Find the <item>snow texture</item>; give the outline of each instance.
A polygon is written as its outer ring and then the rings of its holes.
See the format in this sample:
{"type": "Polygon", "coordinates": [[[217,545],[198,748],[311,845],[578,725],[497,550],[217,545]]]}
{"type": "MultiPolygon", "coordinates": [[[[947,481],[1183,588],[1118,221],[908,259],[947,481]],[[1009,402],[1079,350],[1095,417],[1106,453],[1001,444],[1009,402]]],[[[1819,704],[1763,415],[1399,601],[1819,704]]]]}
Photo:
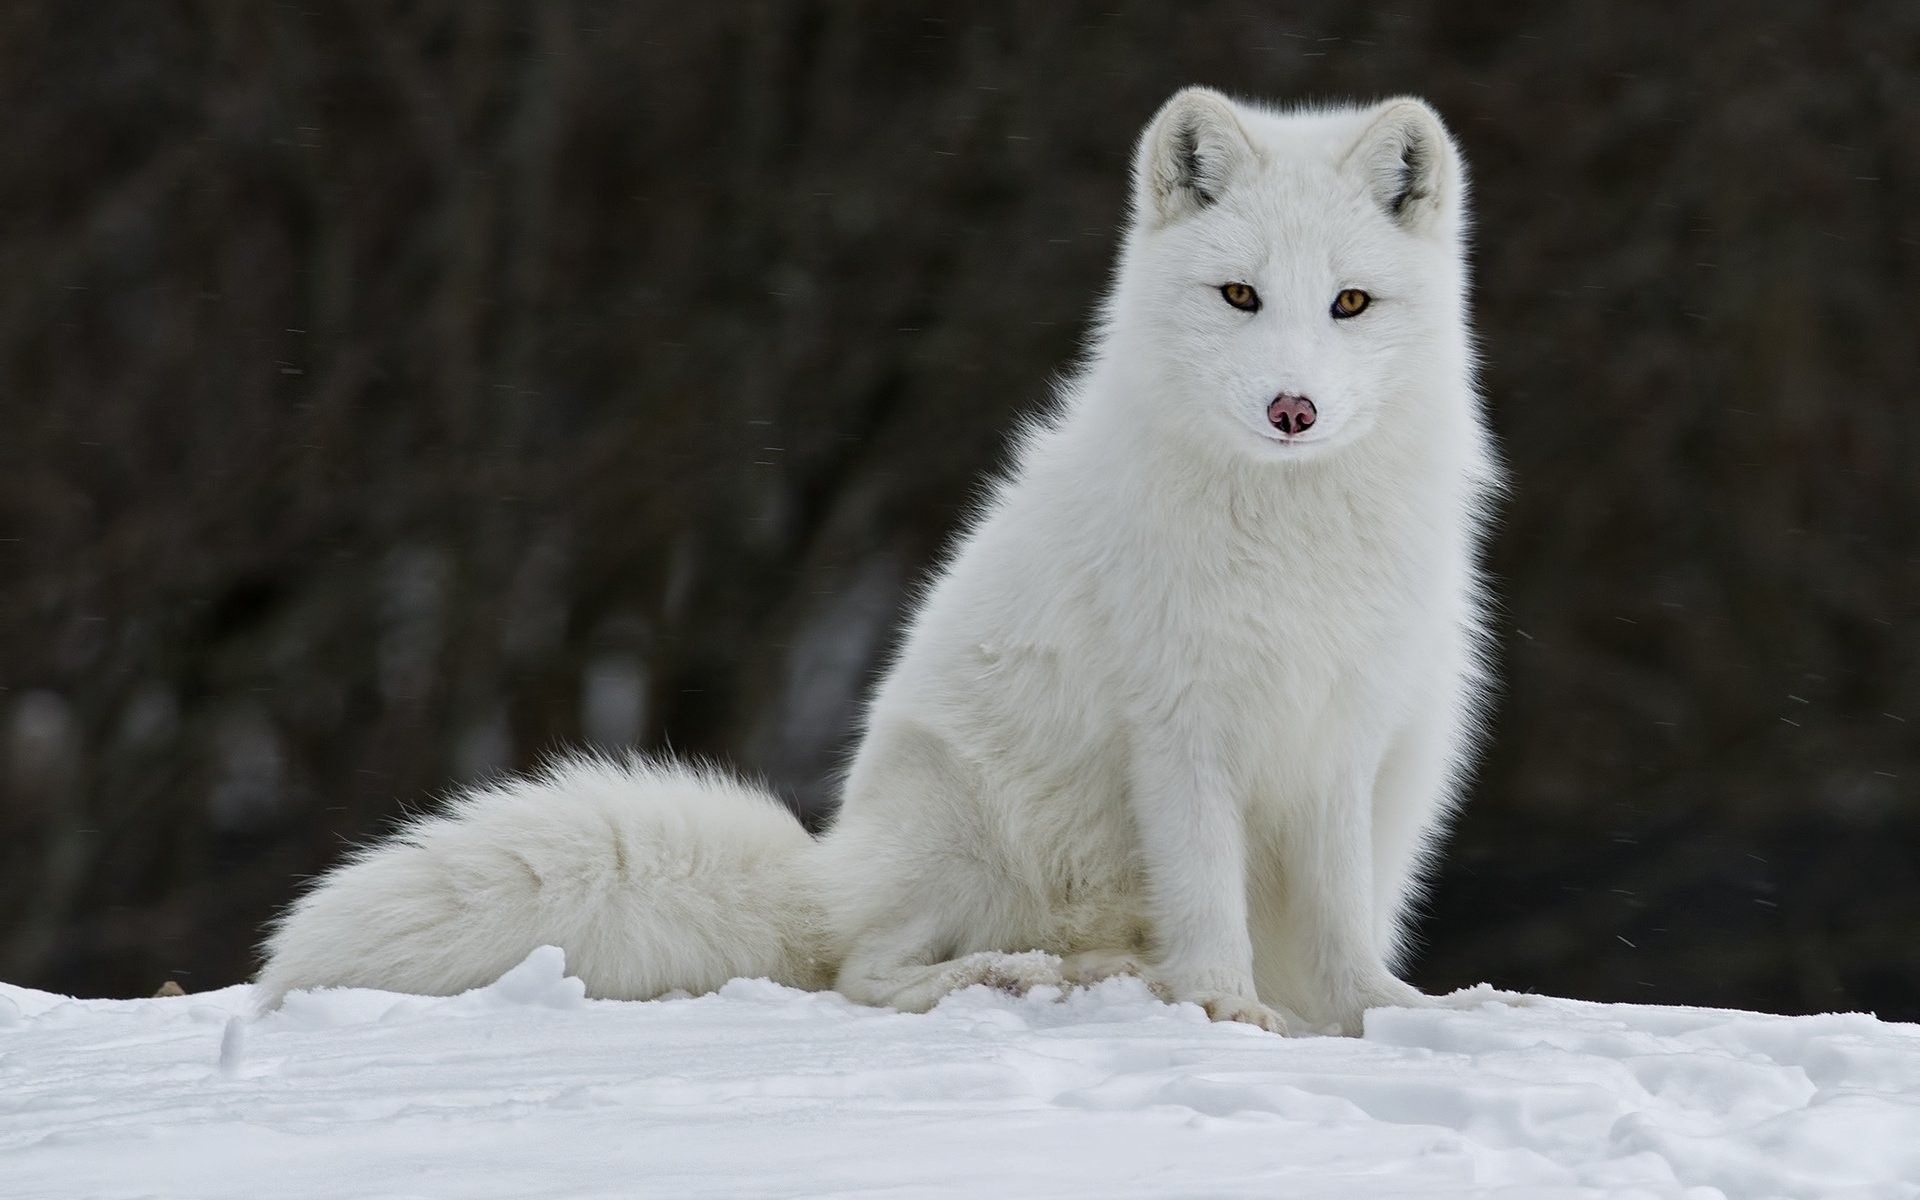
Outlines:
{"type": "Polygon", "coordinates": [[[557,950],[545,947],[492,986],[434,1000],[356,989],[293,994],[276,1014],[255,1019],[249,986],[169,1000],[74,1000],[0,984],[0,1197],[773,1197],[777,1196],[1424,1197],[1920,1197],[1920,1028],[1854,1015],[1785,1018],[1727,1011],[1607,1005],[1470,990],[1431,1010],[1374,1010],[1362,1039],[1282,1038],[1156,1001],[1133,979],[1017,999],[975,987],[918,1017],[754,981],[735,981],[713,996],[639,1003],[587,1000],[557,950]]]}

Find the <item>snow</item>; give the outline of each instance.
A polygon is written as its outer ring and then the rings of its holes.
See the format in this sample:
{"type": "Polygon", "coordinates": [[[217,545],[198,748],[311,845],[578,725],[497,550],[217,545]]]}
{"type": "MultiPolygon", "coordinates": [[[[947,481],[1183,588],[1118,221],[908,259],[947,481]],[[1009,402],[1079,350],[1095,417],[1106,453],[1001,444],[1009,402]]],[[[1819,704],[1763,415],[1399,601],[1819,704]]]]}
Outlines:
{"type": "Polygon", "coordinates": [[[1375,1010],[1362,1039],[1282,1038],[1157,1002],[1134,980],[1113,980],[1087,991],[1014,998],[975,987],[921,1017],[739,980],[712,996],[641,1003],[589,1001],[549,947],[489,987],[444,1000],[348,990],[293,994],[279,1013],[255,1018],[250,988],[143,1001],[74,1000],[0,984],[0,1197],[714,1197],[954,1195],[1148,1197],[1920,1197],[1920,1028],[1853,1015],[1786,1018],[1716,1010],[1604,1005],[1471,989],[1430,1010],[1375,1010]]]}

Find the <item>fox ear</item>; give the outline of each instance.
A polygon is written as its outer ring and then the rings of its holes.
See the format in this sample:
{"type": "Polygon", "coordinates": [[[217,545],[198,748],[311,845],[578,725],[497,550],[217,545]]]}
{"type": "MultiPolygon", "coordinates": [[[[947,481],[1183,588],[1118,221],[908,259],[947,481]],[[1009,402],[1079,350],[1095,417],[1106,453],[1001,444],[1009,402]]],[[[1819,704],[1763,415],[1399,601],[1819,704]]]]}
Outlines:
{"type": "Polygon", "coordinates": [[[1411,230],[1423,230],[1456,204],[1460,173],[1457,153],[1439,117],[1425,102],[1408,96],[1384,102],[1377,108],[1371,124],[1347,154],[1344,168],[1359,173],[1379,206],[1398,223],[1411,230]]]}
{"type": "Polygon", "coordinates": [[[1160,227],[1213,204],[1226,188],[1252,164],[1255,154],[1229,99],[1210,89],[1196,87],[1184,89],[1167,102],[1144,130],[1135,156],[1135,219],[1152,227],[1160,227]]]}

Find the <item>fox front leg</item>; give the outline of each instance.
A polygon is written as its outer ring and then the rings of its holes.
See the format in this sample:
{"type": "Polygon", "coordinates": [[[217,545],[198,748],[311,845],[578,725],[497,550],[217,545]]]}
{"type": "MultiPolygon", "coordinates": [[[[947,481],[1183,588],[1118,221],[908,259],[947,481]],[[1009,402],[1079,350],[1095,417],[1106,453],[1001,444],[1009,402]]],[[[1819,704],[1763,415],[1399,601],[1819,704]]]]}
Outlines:
{"type": "Polygon", "coordinates": [[[1362,1032],[1363,1015],[1369,1008],[1430,1006],[1433,1000],[1395,976],[1386,961],[1390,950],[1376,906],[1385,902],[1377,885],[1373,787],[1378,772],[1371,761],[1300,798],[1281,841],[1281,875],[1297,966],[1306,970],[1316,1002],[1306,1006],[1338,1032],[1356,1036],[1362,1032]]]}
{"type": "Polygon", "coordinates": [[[1199,1004],[1213,1019],[1240,1021],[1283,1034],[1299,1020],[1261,1002],[1255,986],[1247,898],[1247,840],[1244,819],[1225,773],[1192,730],[1161,721],[1136,728],[1129,767],[1129,800],[1140,842],[1159,957],[1149,981],[1173,1000],[1199,1004]]]}

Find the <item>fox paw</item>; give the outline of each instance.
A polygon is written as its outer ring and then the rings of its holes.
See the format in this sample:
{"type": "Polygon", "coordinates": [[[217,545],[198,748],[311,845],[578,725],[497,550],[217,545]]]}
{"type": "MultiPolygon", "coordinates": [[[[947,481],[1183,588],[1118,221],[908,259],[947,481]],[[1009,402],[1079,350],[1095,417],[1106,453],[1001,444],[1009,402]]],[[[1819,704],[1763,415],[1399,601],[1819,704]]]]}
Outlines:
{"type": "Polygon", "coordinates": [[[1282,1011],[1252,998],[1232,993],[1212,992],[1184,997],[1189,1002],[1198,1004],[1212,1021],[1229,1021],[1253,1025],[1268,1032],[1285,1035],[1291,1030],[1304,1030],[1304,1023],[1297,1017],[1290,1017],[1282,1011]]]}
{"type": "Polygon", "coordinates": [[[1082,987],[1092,986],[1112,977],[1132,977],[1141,979],[1156,997],[1164,1002],[1173,1001],[1173,992],[1166,983],[1153,977],[1149,968],[1134,956],[1120,953],[1084,952],[1067,957],[1062,964],[1063,976],[1069,984],[1082,987]]]}
{"type": "Polygon", "coordinates": [[[1160,985],[1173,1001],[1197,1004],[1213,1021],[1228,1021],[1249,1024],[1273,1033],[1306,1032],[1311,1028],[1296,1015],[1285,1009],[1267,1004],[1258,999],[1252,979],[1232,970],[1169,970],[1163,967],[1156,975],[1160,985]]]}
{"type": "Polygon", "coordinates": [[[952,993],[978,984],[1013,996],[1021,996],[1041,986],[1064,987],[1068,982],[1062,972],[1062,960],[1057,956],[1039,951],[1008,953],[987,951],[970,954],[954,961],[940,977],[941,990],[952,993]]]}

